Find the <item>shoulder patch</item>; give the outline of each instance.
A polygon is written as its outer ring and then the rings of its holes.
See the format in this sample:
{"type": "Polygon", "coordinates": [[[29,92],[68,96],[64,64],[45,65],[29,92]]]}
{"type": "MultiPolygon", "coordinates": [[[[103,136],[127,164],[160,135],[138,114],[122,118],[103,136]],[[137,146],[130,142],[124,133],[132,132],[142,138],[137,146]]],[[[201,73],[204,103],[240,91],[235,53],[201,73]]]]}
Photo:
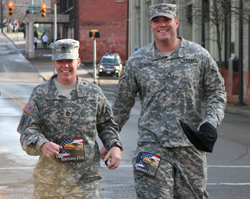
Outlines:
{"type": "Polygon", "coordinates": [[[30,116],[26,114],[22,116],[19,124],[17,130],[20,134],[21,132],[26,124],[27,124],[29,117],[30,116]]]}
{"type": "Polygon", "coordinates": [[[32,105],[27,104],[26,105],[23,110],[24,111],[29,114],[34,110],[34,107],[30,106],[32,105]]]}

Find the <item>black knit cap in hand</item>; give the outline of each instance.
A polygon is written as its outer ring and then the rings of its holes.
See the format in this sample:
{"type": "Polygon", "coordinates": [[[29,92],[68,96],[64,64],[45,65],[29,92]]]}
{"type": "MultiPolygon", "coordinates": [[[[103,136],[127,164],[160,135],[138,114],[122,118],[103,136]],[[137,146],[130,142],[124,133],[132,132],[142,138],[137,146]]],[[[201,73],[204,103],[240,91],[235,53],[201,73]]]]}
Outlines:
{"type": "Polygon", "coordinates": [[[180,120],[179,120],[183,130],[186,135],[192,144],[198,149],[206,152],[210,152],[212,153],[214,145],[217,139],[217,131],[215,127],[211,124],[208,122],[203,123],[200,127],[200,131],[194,130],[188,125],[182,121],[180,120]]]}

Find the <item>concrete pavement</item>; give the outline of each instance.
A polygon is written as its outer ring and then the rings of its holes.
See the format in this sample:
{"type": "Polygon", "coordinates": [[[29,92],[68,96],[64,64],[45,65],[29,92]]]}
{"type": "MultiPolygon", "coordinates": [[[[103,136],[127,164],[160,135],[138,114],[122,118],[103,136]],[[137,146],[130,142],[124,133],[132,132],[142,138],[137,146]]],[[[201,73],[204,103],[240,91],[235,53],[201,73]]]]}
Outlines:
{"type": "MultiPolygon", "coordinates": [[[[48,49],[44,49],[42,46],[40,39],[38,42],[38,49],[35,50],[35,58],[30,60],[27,58],[33,65],[44,79],[45,80],[49,78],[54,74],[54,70],[53,66],[51,62],[51,51],[48,47],[48,49]]],[[[96,83],[104,90],[115,92],[116,86],[118,82],[118,79],[113,78],[107,79],[109,78],[98,78],[97,76],[96,83]]],[[[228,103],[226,107],[226,112],[237,114],[250,117],[250,106],[241,106],[236,104],[230,103],[228,103]]],[[[25,55],[26,42],[23,38],[23,33],[6,33],[6,35],[25,55]]],[[[78,70],[78,75],[92,82],[94,82],[93,75],[93,65],[88,63],[86,63],[81,65],[81,66],[78,70]]]]}

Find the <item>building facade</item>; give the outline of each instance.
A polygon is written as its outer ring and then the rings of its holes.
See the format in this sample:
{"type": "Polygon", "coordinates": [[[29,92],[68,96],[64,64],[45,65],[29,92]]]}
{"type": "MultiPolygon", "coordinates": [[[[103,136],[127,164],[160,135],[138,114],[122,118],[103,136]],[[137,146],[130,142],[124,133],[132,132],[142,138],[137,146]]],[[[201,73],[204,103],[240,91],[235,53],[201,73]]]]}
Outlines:
{"type": "Polygon", "coordinates": [[[69,24],[62,24],[57,26],[58,37],[63,38],[73,38],[80,41],[80,46],[80,51],[79,49],[80,57],[83,62],[93,62],[93,40],[89,36],[89,32],[92,30],[98,30],[100,33],[100,38],[96,39],[96,49],[97,61],[100,61],[102,56],[107,53],[109,54],[118,53],[120,56],[123,62],[126,62],[126,53],[127,49],[126,45],[127,17],[127,0],[85,0],[81,1],[75,0],[55,0],[50,2],[52,6],[57,2],[57,12],[61,14],[67,14],[70,16],[70,20],[69,24]]]}

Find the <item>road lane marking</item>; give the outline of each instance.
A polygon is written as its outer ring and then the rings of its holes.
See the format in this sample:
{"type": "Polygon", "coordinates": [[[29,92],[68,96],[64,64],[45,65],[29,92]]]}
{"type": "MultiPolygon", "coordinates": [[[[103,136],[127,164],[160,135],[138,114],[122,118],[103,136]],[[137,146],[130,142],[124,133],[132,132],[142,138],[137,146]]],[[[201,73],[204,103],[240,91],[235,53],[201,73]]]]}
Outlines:
{"type": "Polygon", "coordinates": [[[6,168],[0,168],[0,170],[27,170],[34,169],[34,167],[10,167],[6,168]]]}
{"type": "Polygon", "coordinates": [[[212,186],[219,185],[234,186],[250,186],[250,183],[207,183],[207,185],[212,186]]]}
{"type": "MultiPolygon", "coordinates": [[[[250,166],[238,166],[224,165],[209,165],[206,167],[211,168],[250,168],[250,166]]],[[[119,167],[125,168],[134,167],[132,165],[119,165],[119,167]]],[[[100,166],[103,167],[105,168],[106,167],[104,163],[100,166]]]]}
{"type": "MultiPolygon", "coordinates": [[[[237,166],[223,165],[224,166],[218,165],[208,165],[208,167],[217,168],[250,168],[250,166],[237,166]]],[[[13,169],[30,169],[35,167],[9,167],[7,168],[0,168],[0,170],[8,169],[12,170],[13,169]]],[[[119,168],[131,168],[134,166],[130,165],[119,165],[118,169],[119,168]]],[[[102,168],[106,168],[106,165],[103,163],[101,163],[101,166],[102,168]]]]}
{"type": "Polygon", "coordinates": [[[27,103],[17,96],[11,92],[7,90],[0,87],[0,91],[4,93],[14,100],[15,101],[21,106],[24,108],[27,103]]]}
{"type": "Polygon", "coordinates": [[[223,165],[209,165],[206,167],[213,168],[250,168],[250,166],[237,166],[223,165]]]}

